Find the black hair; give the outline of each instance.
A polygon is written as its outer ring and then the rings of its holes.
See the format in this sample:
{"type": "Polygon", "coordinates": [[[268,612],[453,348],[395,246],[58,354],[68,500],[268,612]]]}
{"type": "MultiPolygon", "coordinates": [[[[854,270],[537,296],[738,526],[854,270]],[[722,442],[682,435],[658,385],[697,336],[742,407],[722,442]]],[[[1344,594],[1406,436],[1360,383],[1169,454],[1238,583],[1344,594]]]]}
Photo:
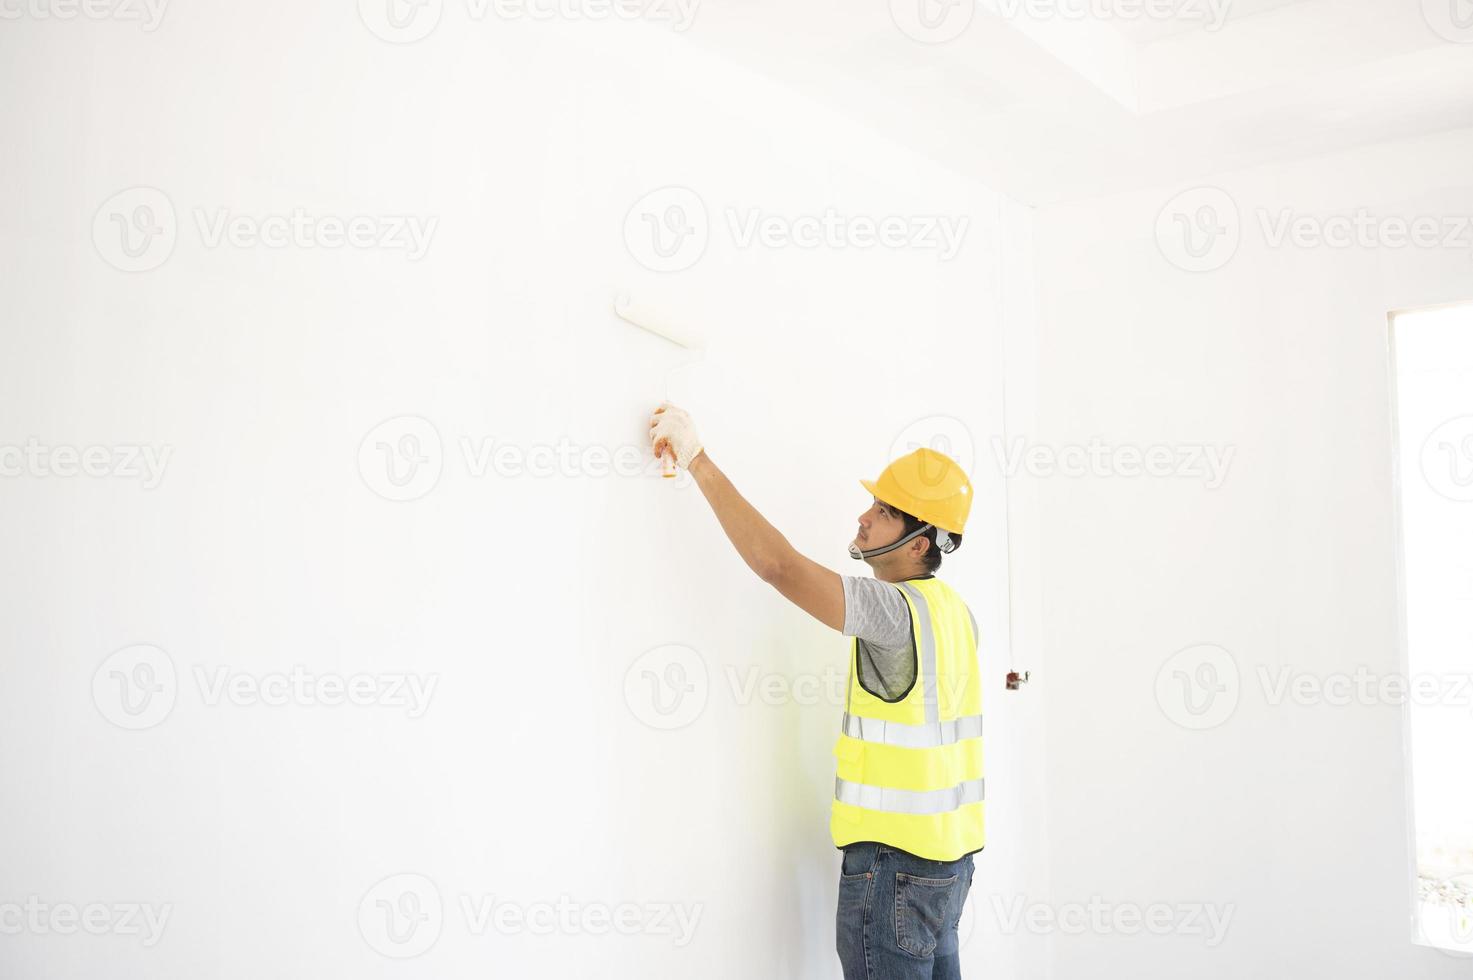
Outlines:
{"type": "MultiPolygon", "coordinates": [[[[929,546],[922,557],[927,573],[934,573],[942,564],[943,555],[936,541],[937,530],[934,525],[918,536],[929,541],[929,546]]],[[[902,518],[904,526],[901,538],[909,534],[924,523],[912,515],[902,511],[894,511],[902,518]]],[[[960,547],[963,535],[948,532],[954,546],[953,551],[960,547]]]]}

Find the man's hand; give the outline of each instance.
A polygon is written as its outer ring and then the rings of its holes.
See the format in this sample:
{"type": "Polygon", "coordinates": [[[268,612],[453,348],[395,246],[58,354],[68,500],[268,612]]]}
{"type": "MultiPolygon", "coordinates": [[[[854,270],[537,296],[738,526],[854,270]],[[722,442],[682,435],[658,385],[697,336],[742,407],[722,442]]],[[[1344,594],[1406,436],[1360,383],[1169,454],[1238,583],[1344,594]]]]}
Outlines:
{"type": "Polygon", "coordinates": [[[667,450],[671,454],[678,468],[688,469],[693,461],[704,450],[688,412],[665,401],[650,417],[650,434],[654,455],[660,459],[667,450]]]}

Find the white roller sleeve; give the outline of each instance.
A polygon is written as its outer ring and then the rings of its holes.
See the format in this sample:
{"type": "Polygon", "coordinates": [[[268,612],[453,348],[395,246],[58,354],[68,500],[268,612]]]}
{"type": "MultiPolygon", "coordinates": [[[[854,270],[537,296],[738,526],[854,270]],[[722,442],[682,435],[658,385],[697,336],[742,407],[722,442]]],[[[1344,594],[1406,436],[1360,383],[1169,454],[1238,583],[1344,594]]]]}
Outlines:
{"type": "Polygon", "coordinates": [[[692,351],[700,350],[702,346],[699,340],[669,323],[658,311],[650,309],[636,302],[626,293],[621,293],[615,298],[614,309],[618,316],[633,325],[680,347],[692,351]]]}

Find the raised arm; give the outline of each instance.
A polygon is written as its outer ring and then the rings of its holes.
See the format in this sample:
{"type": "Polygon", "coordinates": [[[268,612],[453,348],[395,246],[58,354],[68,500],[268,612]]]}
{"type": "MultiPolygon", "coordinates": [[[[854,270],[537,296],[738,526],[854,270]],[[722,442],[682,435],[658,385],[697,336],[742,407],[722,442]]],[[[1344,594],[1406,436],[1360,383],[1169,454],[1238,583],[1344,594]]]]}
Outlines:
{"type": "Polygon", "coordinates": [[[745,499],[703,450],[692,463],[690,470],[729,539],[752,570],[789,600],[829,627],[841,631],[844,624],[844,595],[840,576],[796,551],[783,535],[745,499]]]}
{"type": "Polygon", "coordinates": [[[662,406],[653,417],[651,435],[657,456],[664,452],[674,452],[677,464],[689,469],[733,546],[755,574],[816,619],[835,630],[843,629],[845,610],[843,586],[839,575],[797,552],[786,538],[750,504],[703,450],[687,414],[673,406],[662,406]]]}

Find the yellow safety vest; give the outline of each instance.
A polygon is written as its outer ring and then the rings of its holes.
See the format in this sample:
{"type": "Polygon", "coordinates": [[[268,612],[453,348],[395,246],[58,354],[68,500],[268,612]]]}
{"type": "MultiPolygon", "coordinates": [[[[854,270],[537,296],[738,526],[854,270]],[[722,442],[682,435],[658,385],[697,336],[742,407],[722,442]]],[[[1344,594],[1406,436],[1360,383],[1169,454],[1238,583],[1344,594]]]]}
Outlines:
{"type": "Polygon", "coordinates": [[[896,702],[887,702],[859,684],[859,640],[852,640],[846,708],[836,746],[837,771],[830,832],[836,847],[860,841],[877,841],[934,861],[951,861],[983,848],[985,841],[981,683],[978,670],[976,620],[957,592],[938,578],[895,582],[909,603],[918,670],[914,685],[896,702]]]}

